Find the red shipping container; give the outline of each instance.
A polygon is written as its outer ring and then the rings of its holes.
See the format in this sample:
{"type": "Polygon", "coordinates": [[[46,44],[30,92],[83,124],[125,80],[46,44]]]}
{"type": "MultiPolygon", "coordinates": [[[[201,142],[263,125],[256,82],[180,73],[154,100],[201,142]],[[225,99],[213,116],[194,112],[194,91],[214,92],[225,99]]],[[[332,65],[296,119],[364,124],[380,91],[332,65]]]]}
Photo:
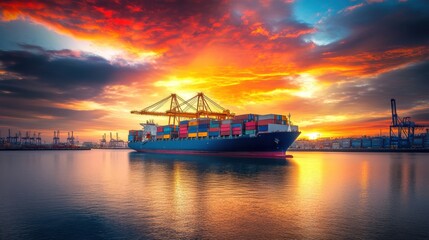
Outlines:
{"type": "Polygon", "coordinates": [[[164,127],[161,126],[157,127],[157,132],[163,132],[163,128],[164,127]]]}
{"type": "Polygon", "coordinates": [[[256,126],[256,122],[254,121],[249,121],[251,122],[247,122],[246,121],[245,126],[256,126]]]}
{"type": "Polygon", "coordinates": [[[264,120],[260,120],[258,121],[258,125],[262,125],[275,124],[276,121],[273,119],[268,119],[264,120]]]}
{"type": "Polygon", "coordinates": [[[214,132],[218,131],[221,129],[219,128],[209,128],[209,131],[214,132]]]}
{"type": "Polygon", "coordinates": [[[249,130],[256,130],[256,126],[246,126],[246,128],[244,129],[249,130]]]}

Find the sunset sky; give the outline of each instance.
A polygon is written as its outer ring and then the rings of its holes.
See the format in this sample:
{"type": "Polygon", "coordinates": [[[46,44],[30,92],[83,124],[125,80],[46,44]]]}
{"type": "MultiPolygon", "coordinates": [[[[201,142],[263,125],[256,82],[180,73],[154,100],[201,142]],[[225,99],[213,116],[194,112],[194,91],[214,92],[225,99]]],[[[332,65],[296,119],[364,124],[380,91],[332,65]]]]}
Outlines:
{"type": "MultiPolygon", "coordinates": [[[[121,138],[126,139],[128,129],[139,129],[139,122],[154,118],[129,114],[130,110],[139,110],[173,93],[188,98],[201,91],[236,114],[253,113],[261,114],[274,113],[286,115],[291,112],[293,123],[299,125],[303,136],[318,134],[323,137],[375,135],[380,133],[387,134],[390,121],[390,98],[396,98],[400,117],[410,116],[419,124],[429,124],[429,2],[425,0],[366,0],[321,0],[246,1],[242,0],[220,1],[126,1],[118,0],[109,2],[93,0],[81,1],[2,1],[0,5],[0,125],[2,137],[6,134],[7,129],[42,132],[45,139],[49,141],[55,128],[62,132],[75,131],[81,140],[98,140],[104,132],[119,132],[121,138]]],[[[163,118],[155,118],[161,124],[167,121],[163,118]]]]}

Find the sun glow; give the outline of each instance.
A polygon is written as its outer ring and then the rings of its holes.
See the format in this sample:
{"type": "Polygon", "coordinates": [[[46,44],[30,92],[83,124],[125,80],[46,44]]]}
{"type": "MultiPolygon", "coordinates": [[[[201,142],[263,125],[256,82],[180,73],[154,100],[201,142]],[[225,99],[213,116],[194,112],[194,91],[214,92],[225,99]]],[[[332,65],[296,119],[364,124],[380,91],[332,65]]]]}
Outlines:
{"type": "Polygon", "coordinates": [[[311,140],[315,140],[321,137],[321,134],[317,132],[312,132],[305,135],[311,140]]]}

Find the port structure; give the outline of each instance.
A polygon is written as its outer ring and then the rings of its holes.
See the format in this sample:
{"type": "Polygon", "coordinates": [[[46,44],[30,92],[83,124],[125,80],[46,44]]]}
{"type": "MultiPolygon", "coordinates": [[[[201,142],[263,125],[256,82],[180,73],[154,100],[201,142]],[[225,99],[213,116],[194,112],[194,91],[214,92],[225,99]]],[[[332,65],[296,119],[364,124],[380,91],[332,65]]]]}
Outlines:
{"type": "Polygon", "coordinates": [[[160,116],[165,116],[169,118],[168,125],[178,125],[181,118],[187,119],[207,117],[208,118],[213,118],[221,120],[231,118],[236,115],[229,110],[224,108],[201,92],[191,98],[186,100],[174,93],[167,97],[141,110],[134,110],[130,112],[133,114],[143,115],[160,116]],[[165,111],[158,110],[161,108],[168,103],[170,108],[165,111]]]}
{"type": "Polygon", "coordinates": [[[392,122],[390,126],[390,148],[410,148],[413,146],[414,140],[416,134],[419,130],[423,130],[427,126],[415,124],[417,123],[411,121],[411,117],[405,117],[401,119],[397,114],[396,101],[395,99],[391,99],[392,122]]]}

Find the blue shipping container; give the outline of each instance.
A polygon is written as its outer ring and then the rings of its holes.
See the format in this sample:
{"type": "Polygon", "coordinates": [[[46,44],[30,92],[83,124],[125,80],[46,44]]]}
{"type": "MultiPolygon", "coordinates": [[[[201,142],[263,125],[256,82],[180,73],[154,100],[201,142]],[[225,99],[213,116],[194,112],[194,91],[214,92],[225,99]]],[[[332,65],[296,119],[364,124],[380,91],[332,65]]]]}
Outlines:
{"type": "Polygon", "coordinates": [[[268,125],[260,125],[259,124],[258,129],[259,132],[264,131],[268,131],[268,125]]]}
{"type": "Polygon", "coordinates": [[[212,137],[218,137],[219,136],[219,132],[215,131],[217,132],[209,132],[209,136],[212,137]]]}
{"type": "Polygon", "coordinates": [[[208,132],[208,127],[199,127],[198,130],[198,132],[208,132]]]}

